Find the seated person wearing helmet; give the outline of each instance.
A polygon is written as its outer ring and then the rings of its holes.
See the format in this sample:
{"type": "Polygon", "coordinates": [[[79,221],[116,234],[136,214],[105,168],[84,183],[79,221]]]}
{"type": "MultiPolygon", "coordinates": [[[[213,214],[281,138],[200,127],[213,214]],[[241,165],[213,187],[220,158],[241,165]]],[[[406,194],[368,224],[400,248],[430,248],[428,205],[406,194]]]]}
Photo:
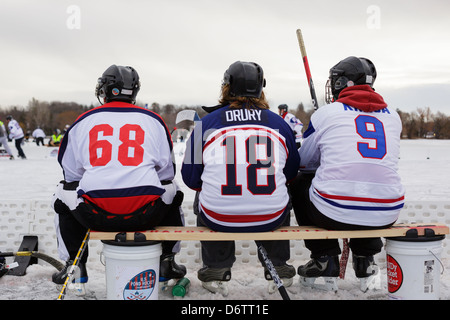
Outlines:
{"type": "MultiPolygon", "coordinates": [[[[162,118],[154,112],[134,105],[140,86],[138,73],[132,67],[111,65],[98,80],[96,95],[102,105],[86,112],[79,117],[65,134],[61,142],[58,155],[58,161],[63,169],[64,179],[58,186],[53,199],[53,207],[57,215],[55,219],[60,257],[70,265],[74,259],[88,229],[99,231],[140,231],[159,226],[183,226],[180,207],[183,199],[183,194],[172,181],[175,175],[175,168],[172,156],[172,142],[170,133],[162,118]]],[[[160,278],[181,278],[186,274],[186,268],[175,263],[174,258],[176,241],[164,241],[162,247],[160,278]]],[[[80,259],[81,283],[87,281],[86,263],[88,255],[87,249],[80,259]]],[[[67,266],[62,271],[53,275],[53,282],[64,283],[67,272],[67,266]]]]}
{"type": "MultiPolygon", "coordinates": [[[[388,107],[381,95],[375,92],[373,86],[376,76],[376,68],[370,60],[351,56],[341,61],[330,69],[327,96],[327,105],[320,107],[312,116],[308,127],[303,136],[303,144],[299,150],[300,158],[300,173],[295,182],[291,184],[291,192],[294,211],[299,225],[313,225],[333,230],[354,230],[387,228],[396,222],[404,202],[404,189],[397,171],[400,145],[400,135],[402,128],[400,117],[394,109],[388,107]]],[[[312,261],[298,268],[298,274],[304,278],[326,277],[337,277],[339,273],[338,256],[341,252],[337,238],[326,240],[305,240],[305,245],[311,252],[312,261]]],[[[350,239],[349,246],[353,254],[353,267],[358,278],[365,278],[371,275],[375,264],[373,256],[381,251],[382,243],[380,238],[350,239]]]]}
{"type": "MultiPolygon", "coordinates": [[[[256,232],[269,231],[284,225],[289,225],[290,205],[286,184],[298,174],[299,158],[292,131],[283,119],[270,110],[263,91],[265,81],[262,68],[257,63],[236,61],[226,71],[223,78],[220,106],[203,108],[210,113],[201,119],[189,138],[181,171],[183,180],[188,187],[198,191],[194,207],[198,225],[205,225],[214,230],[225,232],[256,232]]],[[[229,281],[231,277],[231,268],[235,260],[235,241],[201,241],[203,266],[198,272],[198,277],[206,289],[226,295],[228,290],[222,281],[229,281]]],[[[295,268],[285,263],[290,257],[289,241],[262,241],[280,277],[285,279],[285,286],[289,285],[295,275],[295,268]]],[[[266,269],[265,274],[267,280],[271,280],[271,276],[266,269]]]]}
{"type": "Polygon", "coordinates": [[[51,137],[49,141],[48,146],[59,146],[61,142],[61,140],[63,136],[61,133],[60,129],[55,129],[54,133],[51,137]]]}

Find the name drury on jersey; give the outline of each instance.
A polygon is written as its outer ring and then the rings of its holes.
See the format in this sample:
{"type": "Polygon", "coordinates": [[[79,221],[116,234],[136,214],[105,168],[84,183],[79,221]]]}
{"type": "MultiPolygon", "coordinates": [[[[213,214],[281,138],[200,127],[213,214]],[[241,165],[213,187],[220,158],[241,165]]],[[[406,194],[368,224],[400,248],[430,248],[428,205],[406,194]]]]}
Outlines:
{"type": "Polygon", "coordinates": [[[233,110],[229,110],[224,113],[226,122],[232,122],[247,121],[251,120],[256,121],[262,121],[261,115],[262,111],[263,110],[255,109],[235,109],[233,110]]]}

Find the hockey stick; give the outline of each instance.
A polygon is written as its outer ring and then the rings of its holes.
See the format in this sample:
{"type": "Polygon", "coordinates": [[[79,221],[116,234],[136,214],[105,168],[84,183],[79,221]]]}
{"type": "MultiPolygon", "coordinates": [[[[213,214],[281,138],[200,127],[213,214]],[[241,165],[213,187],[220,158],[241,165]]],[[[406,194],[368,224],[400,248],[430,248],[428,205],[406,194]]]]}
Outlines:
{"type": "Polygon", "coordinates": [[[20,256],[24,257],[29,256],[43,260],[55,267],[58,271],[61,271],[64,267],[64,265],[59,261],[58,260],[47,255],[36,251],[18,251],[16,252],[0,252],[0,257],[5,257],[20,256]]]}
{"type": "Polygon", "coordinates": [[[282,296],[283,300],[290,300],[290,298],[274,266],[272,262],[269,258],[267,253],[260,241],[255,241],[256,244],[259,252],[261,253],[263,263],[270,273],[274,282],[276,285],[281,296],[282,296]]]}
{"type": "Polygon", "coordinates": [[[68,272],[64,283],[61,291],[59,295],[57,300],[63,300],[65,296],[67,289],[67,285],[72,279],[75,273],[76,268],[78,267],[79,261],[79,260],[84,252],[87,245],[90,233],[90,229],[88,229],[79,249],[77,254],[73,262],[73,263],[68,272]]]}
{"type": "Polygon", "coordinates": [[[318,110],[318,104],[317,100],[314,86],[310,70],[307,56],[303,38],[302,34],[301,29],[297,29],[296,34],[297,32],[297,37],[300,48],[305,69],[308,83],[312,100],[314,106],[314,110],[318,110]]]}
{"type": "MultiPolygon", "coordinates": [[[[314,86],[310,70],[308,61],[304,42],[302,34],[301,29],[297,29],[296,33],[297,33],[298,42],[299,44],[305,69],[311,96],[313,101],[314,110],[318,110],[318,105],[314,86]]],[[[340,278],[344,280],[345,272],[348,260],[349,252],[348,239],[343,239],[343,252],[341,256],[340,263],[340,278]]]]}
{"type": "Polygon", "coordinates": [[[349,239],[345,238],[343,240],[343,247],[340,262],[340,271],[339,278],[344,279],[349,256],[349,249],[348,240],[349,239]]]}

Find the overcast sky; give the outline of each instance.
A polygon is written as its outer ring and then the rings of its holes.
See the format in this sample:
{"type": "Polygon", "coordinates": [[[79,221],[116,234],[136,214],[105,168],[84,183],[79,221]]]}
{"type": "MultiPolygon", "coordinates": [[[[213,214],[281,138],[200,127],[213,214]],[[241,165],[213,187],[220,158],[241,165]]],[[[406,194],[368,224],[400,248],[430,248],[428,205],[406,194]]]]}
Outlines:
{"type": "Polygon", "coordinates": [[[370,58],[376,66],[379,73],[374,87],[392,107],[408,112],[429,106],[434,113],[440,111],[450,115],[450,0],[348,0],[340,1],[318,0],[129,0],[99,0],[93,1],[71,0],[0,0],[0,54],[2,58],[0,82],[0,106],[26,106],[32,97],[44,101],[72,101],[83,104],[97,103],[94,91],[97,79],[110,64],[130,65],[138,70],[142,86],[137,98],[139,102],[184,105],[215,105],[218,99],[220,86],[224,71],[236,60],[257,62],[264,70],[267,83],[265,91],[273,110],[280,104],[285,103],[294,110],[301,101],[308,107],[311,101],[295,30],[302,29],[313,79],[320,105],[324,104],[324,89],[330,67],[350,55],[370,58]]]}

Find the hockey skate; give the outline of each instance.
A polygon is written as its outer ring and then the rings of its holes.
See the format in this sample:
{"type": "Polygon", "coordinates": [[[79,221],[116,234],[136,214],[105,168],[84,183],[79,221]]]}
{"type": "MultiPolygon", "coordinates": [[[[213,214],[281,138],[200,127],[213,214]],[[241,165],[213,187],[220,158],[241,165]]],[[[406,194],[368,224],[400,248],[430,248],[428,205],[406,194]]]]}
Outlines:
{"type": "Polygon", "coordinates": [[[231,279],[231,272],[230,268],[216,268],[202,267],[198,272],[198,278],[202,283],[202,287],[213,293],[220,293],[225,297],[229,294],[227,282],[231,279]]]}
{"type": "MultiPolygon", "coordinates": [[[[282,282],[284,287],[288,287],[292,285],[293,283],[293,278],[295,275],[295,268],[291,265],[284,264],[286,265],[279,266],[275,266],[275,269],[278,275],[282,282]]],[[[279,290],[271,275],[268,269],[264,267],[264,273],[265,279],[269,281],[268,290],[268,292],[272,294],[273,293],[279,290]]]]}
{"type": "Polygon", "coordinates": [[[159,291],[163,292],[169,290],[176,284],[179,279],[183,278],[186,274],[186,267],[183,265],[178,265],[175,261],[175,254],[163,254],[160,258],[160,264],[159,287],[159,291]]]}
{"type": "Polygon", "coordinates": [[[355,272],[356,277],[360,279],[360,289],[362,292],[366,292],[369,290],[377,290],[381,289],[381,278],[379,266],[375,264],[373,256],[360,256],[353,254],[353,268],[355,272]]]}
{"type": "Polygon", "coordinates": [[[327,291],[332,291],[337,292],[338,290],[337,280],[339,275],[339,261],[338,256],[324,256],[317,259],[313,258],[305,265],[299,267],[297,271],[300,276],[300,284],[304,286],[327,291]]]}
{"type": "Polygon", "coordinates": [[[72,259],[66,262],[65,267],[60,271],[52,275],[52,281],[56,284],[59,291],[61,290],[69,274],[69,278],[67,288],[73,292],[78,296],[83,296],[86,294],[86,290],[85,285],[88,281],[88,276],[86,267],[85,263],[79,263],[78,266],[74,266],[72,259]]]}

